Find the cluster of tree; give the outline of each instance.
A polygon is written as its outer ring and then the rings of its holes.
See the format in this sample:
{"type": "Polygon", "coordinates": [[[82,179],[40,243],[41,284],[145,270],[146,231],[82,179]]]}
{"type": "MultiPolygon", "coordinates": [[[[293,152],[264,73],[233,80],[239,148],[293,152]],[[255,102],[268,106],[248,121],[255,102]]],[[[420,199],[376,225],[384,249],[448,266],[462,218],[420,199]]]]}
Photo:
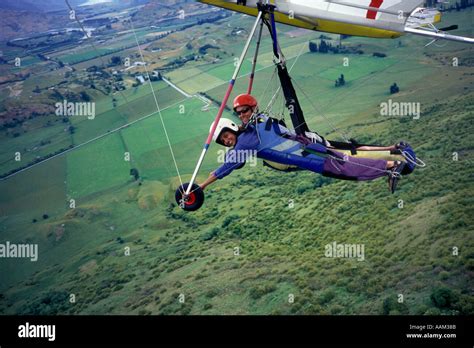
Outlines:
{"type": "Polygon", "coordinates": [[[224,19],[230,16],[232,14],[223,14],[218,16],[212,17],[211,17],[203,19],[199,19],[196,24],[199,25],[201,25],[207,23],[213,23],[222,19],[224,19]]]}
{"type": "Polygon", "coordinates": [[[328,53],[328,52],[332,51],[333,53],[337,53],[336,50],[338,51],[338,48],[331,45],[331,43],[327,43],[325,40],[321,40],[321,41],[318,47],[318,44],[314,42],[310,42],[309,44],[309,48],[310,52],[328,53]]]}
{"type": "Polygon", "coordinates": [[[110,60],[111,61],[110,66],[115,66],[120,65],[122,64],[122,60],[120,56],[112,56],[110,60]]]}
{"type": "Polygon", "coordinates": [[[165,67],[169,67],[178,68],[182,66],[188,62],[189,61],[193,61],[197,58],[196,57],[194,54],[190,54],[183,57],[181,57],[181,56],[166,64],[165,67]]]}
{"type": "Polygon", "coordinates": [[[208,49],[219,49],[219,47],[209,44],[207,44],[199,48],[199,50],[198,50],[200,54],[206,54],[208,49]]]}
{"type": "Polygon", "coordinates": [[[309,42],[309,48],[310,52],[317,53],[317,52],[326,54],[327,53],[331,52],[335,54],[361,54],[365,53],[361,50],[357,48],[347,47],[340,45],[333,46],[330,42],[326,41],[322,38],[321,41],[319,45],[315,42],[309,42]]]}
{"type": "MultiPolygon", "coordinates": [[[[441,4],[441,11],[451,11],[455,10],[458,11],[466,9],[470,7],[474,6],[474,0],[459,0],[461,1],[454,4],[447,5],[441,4]]],[[[438,0],[427,0],[427,6],[430,7],[436,7],[437,1],[438,0]]]]}
{"type": "Polygon", "coordinates": [[[24,121],[23,119],[13,118],[5,121],[1,124],[0,129],[14,128],[19,125],[21,126],[22,125],[24,121]]]}
{"type": "Polygon", "coordinates": [[[385,58],[387,55],[385,53],[375,52],[374,51],[373,56],[376,57],[385,58]]]}
{"type": "Polygon", "coordinates": [[[459,11],[466,8],[474,6],[474,0],[460,0],[460,2],[456,2],[455,7],[457,11],[459,11]]]}

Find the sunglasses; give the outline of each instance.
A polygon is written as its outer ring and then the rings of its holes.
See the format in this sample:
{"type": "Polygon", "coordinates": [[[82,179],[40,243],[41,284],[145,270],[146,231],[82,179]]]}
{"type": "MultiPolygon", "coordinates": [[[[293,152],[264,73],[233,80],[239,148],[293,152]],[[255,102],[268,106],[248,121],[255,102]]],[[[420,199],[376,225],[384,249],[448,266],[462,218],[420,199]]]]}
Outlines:
{"type": "Polygon", "coordinates": [[[236,115],[240,115],[246,113],[251,109],[247,107],[247,108],[242,109],[239,111],[235,111],[236,115]]]}

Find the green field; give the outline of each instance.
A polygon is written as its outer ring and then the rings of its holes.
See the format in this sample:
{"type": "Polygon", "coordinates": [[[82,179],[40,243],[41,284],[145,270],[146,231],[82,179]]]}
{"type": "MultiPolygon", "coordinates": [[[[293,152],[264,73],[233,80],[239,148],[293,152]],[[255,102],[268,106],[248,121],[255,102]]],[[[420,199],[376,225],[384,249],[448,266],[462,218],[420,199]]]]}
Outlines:
{"type": "MultiPolygon", "coordinates": [[[[209,74],[218,78],[224,81],[230,81],[236,67],[235,64],[224,63],[216,67],[205,71],[209,74]]],[[[252,62],[248,60],[244,60],[239,73],[239,76],[250,74],[252,69],[252,62]]],[[[261,65],[257,64],[256,69],[263,67],[261,65]]]]}
{"type": "MultiPolygon", "coordinates": [[[[62,121],[63,117],[55,115],[38,117],[24,123],[21,128],[15,131],[19,136],[0,134],[3,149],[0,153],[0,166],[2,174],[31,162],[38,156],[43,156],[67,148],[72,144],[78,145],[126,124],[157,111],[155,102],[151,92],[150,85],[147,83],[110,96],[89,92],[92,95],[98,97],[94,100],[96,114],[94,119],[89,119],[85,116],[73,116],[69,117],[70,124],[75,127],[74,134],[70,135],[67,129],[68,125],[62,121]],[[14,157],[16,152],[21,152],[22,158],[20,162],[15,162],[14,157]],[[116,100],[114,105],[112,98],[116,100]]],[[[185,97],[162,81],[152,83],[160,108],[166,108],[178,102],[185,97]]],[[[24,93],[28,93],[27,89],[33,89],[34,85],[30,82],[23,85],[24,93]]],[[[55,82],[48,78],[43,78],[42,88],[47,85],[55,82]]]]}
{"type": "Polygon", "coordinates": [[[79,198],[92,193],[107,189],[125,182],[129,177],[130,163],[124,160],[126,150],[120,138],[120,134],[115,133],[110,136],[97,141],[90,145],[77,150],[67,155],[67,173],[68,193],[71,197],[75,197],[79,198]]]}
{"type": "Polygon", "coordinates": [[[166,76],[172,79],[170,80],[177,85],[187,93],[192,94],[200,92],[204,92],[208,90],[216,87],[225,84],[225,81],[218,78],[210,74],[203,72],[197,68],[192,68],[188,69],[182,69],[185,71],[178,70],[174,70],[166,76]]]}
{"type": "Polygon", "coordinates": [[[67,148],[71,143],[71,138],[68,132],[65,131],[65,125],[56,115],[30,121],[25,129],[21,130],[18,137],[8,136],[1,134],[0,139],[2,146],[2,150],[0,154],[1,173],[5,173],[11,170],[22,166],[32,161],[38,156],[43,156],[56,151],[67,148]],[[21,156],[20,161],[16,161],[15,158],[17,151],[21,156]],[[50,126],[44,126],[48,121],[52,122],[50,126]]]}
{"type": "MultiPolygon", "coordinates": [[[[162,111],[163,121],[169,134],[171,144],[177,160],[178,169],[183,173],[190,174],[195,166],[209,131],[209,126],[216,115],[211,111],[202,111],[203,104],[200,100],[192,99],[162,111]]],[[[136,159],[138,168],[143,171],[145,176],[153,180],[163,180],[177,175],[174,166],[169,147],[166,139],[161,121],[157,114],[140,123],[127,128],[123,132],[125,141],[136,159]]],[[[203,172],[217,168],[215,151],[218,149],[213,148],[203,164],[203,172]]]]}
{"type": "Polygon", "coordinates": [[[92,59],[101,56],[109,54],[114,52],[117,49],[97,48],[97,50],[90,48],[89,50],[85,50],[81,52],[76,52],[62,56],[58,56],[58,59],[62,61],[64,63],[71,64],[75,64],[83,61],[92,59]]]}

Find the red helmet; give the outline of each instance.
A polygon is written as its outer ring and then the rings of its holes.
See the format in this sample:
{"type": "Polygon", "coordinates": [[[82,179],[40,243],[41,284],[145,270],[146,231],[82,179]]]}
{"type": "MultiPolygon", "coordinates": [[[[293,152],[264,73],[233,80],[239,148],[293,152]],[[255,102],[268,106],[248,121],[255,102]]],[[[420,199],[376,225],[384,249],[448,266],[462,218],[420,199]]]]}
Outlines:
{"type": "Polygon", "coordinates": [[[253,107],[257,106],[258,102],[257,101],[254,97],[249,94],[241,94],[237,96],[236,96],[233,103],[233,106],[234,112],[236,108],[240,106],[246,106],[253,107]]]}

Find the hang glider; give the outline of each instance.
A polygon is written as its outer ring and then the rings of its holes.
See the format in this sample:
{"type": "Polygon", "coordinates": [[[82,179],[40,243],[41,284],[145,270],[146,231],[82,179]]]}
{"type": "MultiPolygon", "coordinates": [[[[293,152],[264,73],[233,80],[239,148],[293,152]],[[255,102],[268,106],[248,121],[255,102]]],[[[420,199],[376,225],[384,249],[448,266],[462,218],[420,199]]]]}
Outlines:
{"type": "MultiPolygon", "coordinates": [[[[272,40],[274,59],[276,69],[280,82],[281,91],[285,101],[285,106],[288,110],[295,135],[304,137],[309,130],[301,106],[286,65],[286,60],[279,44],[276,26],[275,6],[266,4],[259,3],[257,18],[250,32],[237,65],[230,81],[218,112],[211,128],[192,176],[190,182],[182,184],[177,188],[175,195],[175,200],[182,209],[186,211],[193,211],[199,209],[202,205],[204,201],[204,194],[202,188],[195,182],[196,178],[212,140],[226,105],[232,92],[235,82],[249,49],[250,44],[256,32],[258,26],[260,27],[257,39],[257,45],[252,66],[247,93],[251,95],[253,82],[262,34],[265,25],[268,29],[272,40]]],[[[330,141],[331,147],[347,153],[349,150],[352,156],[356,155],[360,147],[364,148],[368,146],[380,149],[381,147],[377,145],[367,145],[359,144],[355,139],[345,139],[345,142],[340,142],[330,141]]],[[[410,172],[416,166],[420,166],[420,162],[416,162],[416,158],[413,152],[405,157],[404,153],[399,153],[401,161],[406,160],[410,162],[410,172]]],[[[275,169],[282,170],[279,165],[286,162],[273,162],[267,157],[266,164],[275,169]]],[[[392,156],[393,154],[390,152],[382,155],[392,156]]],[[[276,132],[278,139],[280,139],[279,134],[276,132]]],[[[275,119],[269,118],[273,123],[275,119]]]]}
{"type": "Polygon", "coordinates": [[[434,9],[427,9],[420,7],[424,0],[315,0],[311,1],[305,0],[273,0],[269,1],[253,0],[199,0],[200,2],[257,17],[258,11],[258,4],[263,2],[275,5],[275,21],[297,27],[318,31],[339,34],[377,38],[396,38],[408,33],[430,37],[434,39],[440,39],[470,43],[474,43],[473,38],[447,34],[445,31],[457,29],[457,25],[442,29],[436,29],[435,24],[441,21],[441,13],[434,9]]]}
{"type": "MultiPolygon", "coordinates": [[[[247,1],[235,0],[198,0],[201,2],[256,16],[256,20],[250,32],[237,65],[232,76],[193,173],[190,182],[182,184],[177,188],[175,195],[176,201],[183,210],[192,211],[199,209],[204,201],[204,194],[201,187],[195,181],[209,147],[212,139],[230,96],[243,62],[248,52],[250,44],[260,23],[260,28],[247,92],[251,93],[256,64],[263,27],[267,27],[272,38],[274,59],[285,101],[285,105],[289,112],[295,133],[299,135],[305,134],[308,130],[304,115],[286,66],[286,61],[279,45],[276,27],[276,22],[283,23],[312,30],[351,35],[379,38],[391,38],[398,37],[407,32],[444,39],[472,43],[473,39],[446,34],[435,28],[434,23],[440,22],[440,13],[436,11],[427,11],[419,7],[421,0],[369,0],[351,0],[353,2],[313,0],[312,2],[300,0],[247,1]]],[[[345,142],[329,142],[342,151],[350,151],[351,155],[355,155],[359,146],[366,147],[353,139],[345,139],[345,142]]],[[[417,160],[415,156],[401,153],[405,160],[410,163],[412,171],[415,166],[423,167],[424,163],[417,160]]],[[[456,25],[445,30],[457,29],[456,25]]]]}

